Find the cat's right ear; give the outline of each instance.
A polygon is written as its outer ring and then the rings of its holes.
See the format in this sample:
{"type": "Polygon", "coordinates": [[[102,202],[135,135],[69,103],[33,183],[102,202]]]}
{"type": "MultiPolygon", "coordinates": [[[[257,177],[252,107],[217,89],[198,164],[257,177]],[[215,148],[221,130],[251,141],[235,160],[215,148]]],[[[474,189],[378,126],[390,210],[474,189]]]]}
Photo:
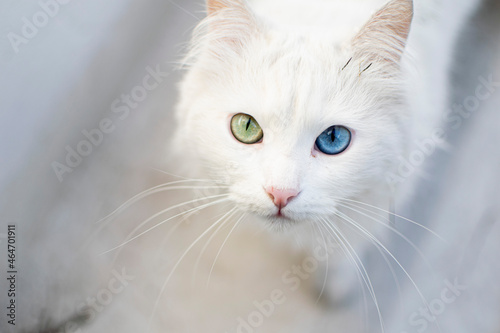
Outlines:
{"type": "Polygon", "coordinates": [[[206,5],[208,17],[207,18],[208,29],[210,38],[210,43],[219,45],[222,47],[231,48],[236,51],[240,49],[244,46],[246,40],[256,31],[257,27],[254,16],[248,7],[245,0],[207,0],[206,5]]]}

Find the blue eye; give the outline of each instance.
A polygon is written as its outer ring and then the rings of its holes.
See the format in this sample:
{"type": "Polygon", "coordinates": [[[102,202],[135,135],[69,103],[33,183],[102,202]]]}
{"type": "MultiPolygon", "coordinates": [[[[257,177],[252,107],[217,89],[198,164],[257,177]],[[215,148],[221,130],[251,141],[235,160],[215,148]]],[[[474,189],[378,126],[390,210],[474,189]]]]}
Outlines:
{"type": "Polygon", "coordinates": [[[336,155],[341,153],[347,149],[351,141],[352,136],[350,130],[342,126],[332,126],[326,130],[317,138],[316,142],[316,146],[318,150],[328,155],[336,155]]]}

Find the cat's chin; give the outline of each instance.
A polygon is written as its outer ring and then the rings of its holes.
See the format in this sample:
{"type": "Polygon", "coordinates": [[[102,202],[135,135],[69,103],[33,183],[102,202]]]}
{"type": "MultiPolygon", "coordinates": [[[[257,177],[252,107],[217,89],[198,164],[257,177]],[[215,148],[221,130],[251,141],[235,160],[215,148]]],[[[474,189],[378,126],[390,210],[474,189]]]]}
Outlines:
{"type": "Polygon", "coordinates": [[[282,232],[287,230],[295,226],[296,226],[302,222],[302,220],[295,219],[291,217],[281,214],[266,215],[256,214],[260,220],[274,231],[282,232]]]}

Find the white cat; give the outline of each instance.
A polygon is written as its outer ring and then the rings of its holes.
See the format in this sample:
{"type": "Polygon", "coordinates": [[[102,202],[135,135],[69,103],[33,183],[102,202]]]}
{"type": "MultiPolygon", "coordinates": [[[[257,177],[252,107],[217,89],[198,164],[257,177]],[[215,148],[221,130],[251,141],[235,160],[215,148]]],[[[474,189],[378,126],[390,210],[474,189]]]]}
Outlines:
{"type": "MultiPolygon", "coordinates": [[[[145,204],[135,204],[96,224],[76,225],[72,235],[57,235],[81,210],[86,212],[85,222],[110,207],[111,198],[89,199],[86,206],[79,197],[48,211],[49,236],[32,235],[33,242],[44,246],[31,257],[36,264],[30,270],[46,277],[23,277],[37,287],[40,280],[47,281],[45,289],[34,287],[34,294],[22,297],[28,319],[18,327],[50,331],[75,332],[380,332],[383,326],[390,333],[404,315],[393,316],[388,310],[397,297],[394,286],[388,293],[377,293],[371,279],[391,271],[388,266],[364,267],[377,264],[368,257],[378,249],[390,263],[394,261],[385,246],[389,235],[400,232],[390,224],[391,202],[404,200],[411,193],[415,177],[401,175],[400,164],[423,138],[437,138],[436,145],[441,144],[441,136],[434,131],[448,95],[448,70],[456,37],[467,15],[474,9],[475,1],[347,0],[283,1],[208,0],[206,17],[195,31],[191,49],[185,59],[186,74],[181,84],[175,135],[170,143],[165,170],[182,175],[135,198],[156,194],[145,204]],[[368,308],[366,318],[359,306],[368,308]]],[[[106,175],[93,178],[120,192],[122,183],[150,184],[142,169],[132,177],[108,180],[106,175]]],[[[94,193],[95,188],[84,178],[75,187],[83,193],[94,193]]]]}
{"type": "Polygon", "coordinates": [[[398,175],[400,164],[423,138],[432,138],[437,147],[443,143],[442,132],[435,130],[444,111],[448,88],[447,75],[457,31],[473,4],[464,2],[449,11],[451,4],[426,1],[413,2],[406,0],[395,0],[388,3],[384,1],[311,1],[306,4],[299,1],[207,1],[209,16],[197,27],[191,49],[185,60],[188,72],[181,86],[181,101],[177,112],[178,126],[173,147],[196,168],[190,177],[211,178],[226,186],[230,201],[238,208],[277,230],[297,225],[302,235],[314,227],[340,243],[349,262],[358,270],[349,271],[346,263],[336,261],[326,291],[333,298],[345,297],[347,281],[365,283],[372,294],[369,278],[356,254],[372,243],[383,249],[384,234],[393,229],[362,210],[371,207],[388,212],[395,197],[402,201],[411,191],[412,183],[404,185],[405,179],[398,175]]]}

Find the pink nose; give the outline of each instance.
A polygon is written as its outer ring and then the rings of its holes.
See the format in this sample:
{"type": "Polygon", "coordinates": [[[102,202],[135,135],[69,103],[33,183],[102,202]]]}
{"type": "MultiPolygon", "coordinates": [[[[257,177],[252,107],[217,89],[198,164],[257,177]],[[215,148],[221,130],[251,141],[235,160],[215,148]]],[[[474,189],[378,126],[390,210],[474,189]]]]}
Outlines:
{"type": "Polygon", "coordinates": [[[266,188],[266,190],[269,196],[274,203],[279,209],[283,208],[295,197],[299,194],[299,191],[295,190],[287,189],[276,189],[272,187],[268,187],[270,188],[266,188]]]}

